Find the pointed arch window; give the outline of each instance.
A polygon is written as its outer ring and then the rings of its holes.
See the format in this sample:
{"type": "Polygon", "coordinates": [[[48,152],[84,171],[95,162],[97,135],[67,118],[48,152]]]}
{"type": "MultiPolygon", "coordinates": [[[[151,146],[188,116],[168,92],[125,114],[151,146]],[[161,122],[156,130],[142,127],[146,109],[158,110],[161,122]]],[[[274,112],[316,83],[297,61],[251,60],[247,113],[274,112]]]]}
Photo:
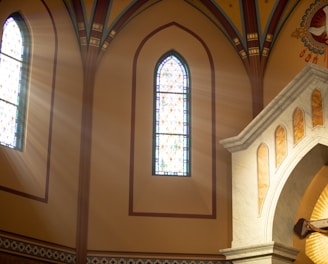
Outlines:
{"type": "Polygon", "coordinates": [[[188,66],[180,55],[174,51],[170,51],[162,57],[158,62],[155,69],[154,113],[153,152],[153,175],[182,176],[190,176],[190,114],[190,78],[188,66]]]}
{"type": "Polygon", "coordinates": [[[22,17],[19,13],[14,13],[6,19],[3,26],[2,35],[0,46],[0,144],[21,151],[23,147],[25,124],[25,118],[27,94],[30,50],[30,35],[27,26],[22,17]]]}

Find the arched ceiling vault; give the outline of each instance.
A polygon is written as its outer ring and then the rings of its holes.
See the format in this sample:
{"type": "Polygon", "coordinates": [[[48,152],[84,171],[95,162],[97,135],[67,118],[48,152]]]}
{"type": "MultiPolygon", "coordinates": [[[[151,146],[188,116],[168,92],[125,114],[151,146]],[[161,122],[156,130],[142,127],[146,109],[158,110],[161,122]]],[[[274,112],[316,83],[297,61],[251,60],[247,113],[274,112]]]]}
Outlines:
{"type": "MultiPolygon", "coordinates": [[[[263,109],[263,79],[264,73],[269,56],[280,30],[300,0],[181,0],[192,6],[197,10],[207,17],[217,26],[218,30],[222,31],[234,47],[244,65],[249,77],[252,88],[253,108],[253,115],[255,116],[263,109]]],[[[164,0],[63,0],[72,20],[80,46],[83,60],[87,61],[91,50],[95,57],[99,58],[101,54],[107,49],[115,35],[118,35],[123,26],[130,22],[132,18],[144,10],[164,0]]]]}

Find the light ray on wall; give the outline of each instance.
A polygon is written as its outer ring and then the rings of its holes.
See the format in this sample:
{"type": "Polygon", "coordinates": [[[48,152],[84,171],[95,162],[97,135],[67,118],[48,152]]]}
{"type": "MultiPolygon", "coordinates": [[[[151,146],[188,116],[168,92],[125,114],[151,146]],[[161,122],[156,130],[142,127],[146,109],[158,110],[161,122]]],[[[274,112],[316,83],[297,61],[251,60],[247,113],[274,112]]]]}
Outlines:
{"type": "MultiPolygon", "coordinates": [[[[307,239],[305,249],[306,254],[314,263],[319,264],[323,264],[327,263],[328,255],[328,236],[324,234],[318,233],[317,232],[311,234],[307,239]]],[[[319,220],[328,218],[328,184],[319,197],[315,205],[311,216],[311,220],[319,220]]]]}

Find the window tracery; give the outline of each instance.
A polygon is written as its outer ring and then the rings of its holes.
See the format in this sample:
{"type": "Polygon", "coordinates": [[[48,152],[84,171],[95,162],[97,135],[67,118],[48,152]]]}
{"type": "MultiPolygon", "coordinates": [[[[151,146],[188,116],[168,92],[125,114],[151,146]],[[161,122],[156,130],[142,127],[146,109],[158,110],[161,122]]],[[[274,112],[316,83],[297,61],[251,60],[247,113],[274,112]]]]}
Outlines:
{"type": "Polygon", "coordinates": [[[17,12],[7,18],[3,26],[2,36],[0,46],[0,144],[18,150],[22,150],[23,144],[25,125],[26,97],[27,95],[29,59],[30,38],[28,29],[23,19],[17,12]]]}
{"type": "Polygon", "coordinates": [[[190,101],[189,72],[187,66],[179,55],[172,51],[167,54],[160,59],[155,71],[155,87],[154,110],[154,119],[153,170],[153,174],[158,175],[190,176],[190,101]]]}

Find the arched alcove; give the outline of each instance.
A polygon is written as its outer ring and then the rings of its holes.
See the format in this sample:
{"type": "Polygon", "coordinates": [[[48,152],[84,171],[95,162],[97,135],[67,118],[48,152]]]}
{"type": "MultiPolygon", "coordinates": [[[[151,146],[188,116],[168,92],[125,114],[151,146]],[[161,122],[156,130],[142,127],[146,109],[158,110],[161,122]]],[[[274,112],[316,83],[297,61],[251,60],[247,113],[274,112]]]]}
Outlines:
{"type": "MultiPolygon", "coordinates": [[[[324,165],[325,167],[328,163],[328,147],[322,144],[318,144],[310,150],[300,161],[289,176],[281,192],[276,208],[274,216],[272,235],[274,241],[290,245],[293,246],[293,227],[297,220],[297,214],[303,197],[311,182],[324,165]]],[[[311,197],[311,201],[317,201],[318,196],[326,185],[322,185],[321,191],[320,190],[316,193],[312,194],[316,197],[311,197]]],[[[310,216],[311,211],[307,212],[310,216]]],[[[309,207],[313,207],[313,203],[309,207]]],[[[303,217],[307,217],[305,214],[303,217]]]]}

